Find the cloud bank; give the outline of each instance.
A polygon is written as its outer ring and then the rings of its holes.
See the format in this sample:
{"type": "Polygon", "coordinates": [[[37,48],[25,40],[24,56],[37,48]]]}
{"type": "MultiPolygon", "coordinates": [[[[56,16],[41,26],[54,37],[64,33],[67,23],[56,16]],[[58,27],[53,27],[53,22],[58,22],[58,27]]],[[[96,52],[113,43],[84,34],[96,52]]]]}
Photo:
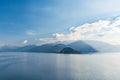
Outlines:
{"type": "Polygon", "coordinates": [[[67,34],[58,33],[52,34],[54,36],[50,38],[40,38],[39,41],[45,43],[51,42],[64,41],[68,41],[83,40],[98,40],[106,42],[113,44],[120,44],[119,40],[120,42],[120,17],[118,17],[114,20],[100,20],[96,22],[90,23],[86,23],[80,26],[76,27],[72,27],[69,29],[69,33],[67,34]]]}

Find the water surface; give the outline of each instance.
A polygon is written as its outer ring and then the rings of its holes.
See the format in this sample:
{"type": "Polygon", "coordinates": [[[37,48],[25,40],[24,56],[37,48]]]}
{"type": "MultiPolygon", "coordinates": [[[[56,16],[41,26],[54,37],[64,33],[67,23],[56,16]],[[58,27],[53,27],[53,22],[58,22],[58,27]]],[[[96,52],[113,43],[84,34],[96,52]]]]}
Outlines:
{"type": "Polygon", "coordinates": [[[88,54],[83,55],[77,54],[60,54],[42,53],[0,53],[0,80],[120,80],[120,75],[119,77],[120,71],[120,54],[118,53],[104,53],[88,54]]]}

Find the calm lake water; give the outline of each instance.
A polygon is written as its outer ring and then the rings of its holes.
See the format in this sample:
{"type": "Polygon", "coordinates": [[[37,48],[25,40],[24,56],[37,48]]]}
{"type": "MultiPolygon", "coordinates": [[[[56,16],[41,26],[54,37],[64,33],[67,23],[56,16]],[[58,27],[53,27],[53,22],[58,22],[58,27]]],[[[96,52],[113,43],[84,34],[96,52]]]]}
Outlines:
{"type": "Polygon", "coordinates": [[[87,54],[83,55],[77,54],[60,54],[42,53],[0,53],[0,80],[120,80],[120,53],[100,53],[88,55],[87,54]]]}

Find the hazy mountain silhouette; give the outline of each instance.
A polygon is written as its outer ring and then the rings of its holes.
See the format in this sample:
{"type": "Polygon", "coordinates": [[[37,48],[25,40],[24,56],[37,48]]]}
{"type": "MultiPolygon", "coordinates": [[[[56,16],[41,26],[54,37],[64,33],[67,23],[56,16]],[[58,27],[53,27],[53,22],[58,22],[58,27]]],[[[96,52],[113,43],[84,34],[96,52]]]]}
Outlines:
{"type": "Polygon", "coordinates": [[[45,44],[43,45],[34,47],[34,48],[28,50],[28,52],[45,52],[49,53],[53,52],[53,50],[54,44],[45,44]]]}
{"type": "Polygon", "coordinates": [[[19,48],[15,46],[6,46],[8,45],[0,47],[0,52],[10,52],[14,50],[15,52],[15,49],[19,48]]]}
{"type": "Polygon", "coordinates": [[[21,47],[11,46],[4,46],[0,48],[0,52],[25,52],[33,48],[34,47],[36,47],[36,45],[28,45],[26,46],[21,47]]]}
{"type": "Polygon", "coordinates": [[[35,45],[26,45],[28,46],[19,47],[12,51],[15,51],[24,52],[28,51],[33,48],[37,46],[35,45]]]}
{"type": "Polygon", "coordinates": [[[82,40],[76,41],[67,45],[72,48],[73,48],[73,49],[78,51],[82,53],[86,53],[97,52],[97,50],[83,41],[82,40]]]}
{"type": "Polygon", "coordinates": [[[103,52],[120,52],[120,46],[118,45],[111,45],[107,43],[99,41],[89,40],[78,40],[80,41],[76,41],[69,44],[65,44],[67,45],[60,43],[53,43],[41,45],[40,46],[34,45],[29,45],[21,47],[10,46],[6,46],[0,47],[0,52],[37,52],[52,53],[82,53],[80,54],[84,53],[88,53],[103,52]]]}
{"type": "Polygon", "coordinates": [[[112,45],[101,41],[89,40],[84,40],[85,44],[86,43],[95,49],[100,52],[120,52],[120,45],[112,45]]]}
{"type": "Polygon", "coordinates": [[[73,49],[69,47],[67,47],[63,48],[60,52],[61,53],[67,54],[80,53],[80,52],[73,49]]]}
{"type": "Polygon", "coordinates": [[[68,46],[65,45],[63,44],[56,44],[53,48],[53,52],[60,53],[62,49],[63,49],[68,46]]]}

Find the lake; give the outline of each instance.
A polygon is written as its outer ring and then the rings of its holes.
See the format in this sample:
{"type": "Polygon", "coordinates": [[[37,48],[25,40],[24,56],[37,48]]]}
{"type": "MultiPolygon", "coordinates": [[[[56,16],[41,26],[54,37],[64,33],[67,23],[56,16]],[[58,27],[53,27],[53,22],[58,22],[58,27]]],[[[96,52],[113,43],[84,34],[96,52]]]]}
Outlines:
{"type": "Polygon", "coordinates": [[[120,75],[119,77],[120,71],[120,53],[105,53],[87,54],[65,54],[39,53],[14,53],[10,52],[12,53],[0,53],[0,80],[120,80],[120,75]]]}

